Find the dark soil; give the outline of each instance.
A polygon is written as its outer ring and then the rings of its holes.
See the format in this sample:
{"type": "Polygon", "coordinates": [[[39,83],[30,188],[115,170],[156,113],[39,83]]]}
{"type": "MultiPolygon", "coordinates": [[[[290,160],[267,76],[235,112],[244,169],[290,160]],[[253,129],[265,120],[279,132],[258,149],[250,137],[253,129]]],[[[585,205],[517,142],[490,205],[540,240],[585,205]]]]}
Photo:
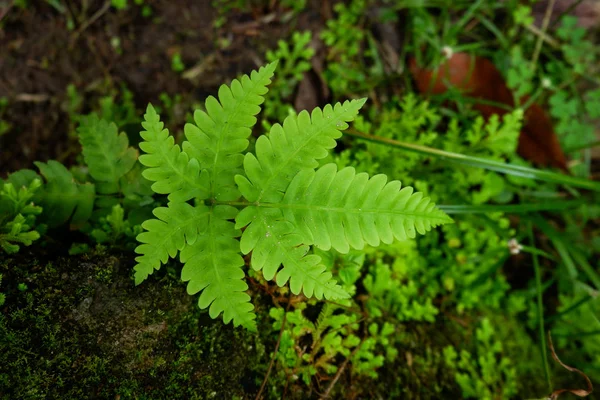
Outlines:
{"type": "MultiPolygon", "coordinates": [[[[261,55],[295,27],[281,21],[278,10],[255,9],[254,15],[228,14],[227,24],[219,29],[214,28],[215,11],[208,0],[144,1],[153,11],[150,17],[143,17],[140,7],[132,5],[126,10],[120,11],[110,8],[103,12],[103,1],[90,0],[88,10],[83,10],[70,0],[73,9],[62,14],[44,1],[31,1],[26,10],[13,6],[4,17],[0,26],[0,98],[7,97],[9,104],[4,116],[12,128],[0,138],[0,175],[22,168],[31,168],[33,161],[56,159],[64,162],[78,152],[73,150],[76,142],[69,134],[66,88],[71,83],[84,95],[84,104],[91,104],[93,99],[123,85],[133,90],[136,105],[142,110],[148,102],[157,102],[161,93],[180,94],[185,101],[199,101],[216,92],[219,85],[264,63],[261,55]],[[184,63],[194,77],[171,70],[171,56],[179,52],[184,63]],[[72,31],[67,28],[68,17],[76,21],[72,31]],[[98,11],[102,15],[93,19],[98,11]]],[[[318,13],[300,18],[299,24],[318,26],[321,19],[318,13]]]]}

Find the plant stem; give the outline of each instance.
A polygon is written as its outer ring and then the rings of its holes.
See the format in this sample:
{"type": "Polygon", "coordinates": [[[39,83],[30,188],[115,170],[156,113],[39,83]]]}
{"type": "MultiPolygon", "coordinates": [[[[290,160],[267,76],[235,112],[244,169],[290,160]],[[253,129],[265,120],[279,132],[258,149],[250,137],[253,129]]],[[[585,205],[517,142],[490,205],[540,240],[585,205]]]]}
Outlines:
{"type": "Polygon", "coordinates": [[[343,133],[349,136],[418,153],[443,159],[455,163],[494,171],[505,174],[565,185],[569,185],[594,191],[600,191],[600,183],[589,180],[543,170],[532,168],[476,157],[455,153],[420,145],[403,142],[373,135],[368,135],[353,129],[349,129],[343,133]]]}
{"type": "Polygon", "coordinates": [[[497,204],[467,205],[437,205],[438,208],[449,214],[463,214],[486,213],[496,212],[517,213],[525,213],[537,211],[557,211],[575,208],[585,203],[585,200],[566,200],[564,201],[550,201],[541,203],[496,205],[497,204]]]}
{"type": "MultiPolygon", "coordinates": [[[[550,378],[548,359],[546,351],[546,343],[543,311],[542,286],[541,276],[538,256],[536,253],[532,253],[533,264],[534,266],[535,277],[537,296],[537,309],[539,322],[540,346],[546,380],[550,391],[552,391],[552,384],[550,378]]],[[[529,228],[529,239],[532,247],[536,246],[535,245],[533,229],[533,225],[530,221],[529,228]]]]}
{"type": "MultiPolygon", "coordinates": [[[[542,24],[541,31],[545,34],[547,30],[552,14],[556,1],[557,0],[550,0],[546,9],[542,24]]],[[[537,65],[537,63],[542,47],[543,41],[544,43],[543,37],[539,36],[537,41],[535,47],[531,62],[531,70],[534,71],[537,65]]]]}

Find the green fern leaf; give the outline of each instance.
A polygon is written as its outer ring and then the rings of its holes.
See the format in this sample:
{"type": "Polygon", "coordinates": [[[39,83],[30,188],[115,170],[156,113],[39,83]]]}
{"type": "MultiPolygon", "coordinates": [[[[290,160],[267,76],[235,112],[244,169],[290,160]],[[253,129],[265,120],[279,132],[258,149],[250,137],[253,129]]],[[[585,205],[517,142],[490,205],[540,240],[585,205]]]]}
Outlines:
{"type": "Polygon", "coordinates": [[[210,197],[222,201],[230,201],[239,198],[239,193],[233,181],[235,174],[241,172],[241,167],[243,160],[242,152],[247,148],[251,129],[256,123],[256,116],[260,111],[260,107],[268,90],[267,86],[278,63],[274,62],[252,72],[249,78],[246,74],[239,80],[233,80],[230,86],[222,85],[218,93],[218,100],[212,96],[208,97],[205,103],[206,111],[196,110],[194,114],[194,124],[186,124],[184,129],[187,140],[182,146],[185,152],[199,161],[201,166],[210,172],[210,197]]]}
{"type": "Polygon", "coordinates": [[[96,181],[104,184],[98,186],[99,193],[113,193],[118,191],[118,182],[120,178],[130,171],[137,159],[137,151],[129,146],[129,142],[125,133],[119,134],[116,124],[99,119],[97,115],[93,114],[82,118],[78,131],[79,139],[82,146],[82,152],[90,174],[96,181]]]}
{"type": "Polygon", "coordinates": [[[237,228],[250,224],[243,233],[240,245],[243,254],[247,254],[252,250],[251,263],[252,268],[256,270],[262,270],[265,279],[271,280],[276,276],[276,283],[282,287],[289,279],[291,292],[298,295],[301,291],[308,297],[335,299],[347,298],[348,294],[339,286],[322,264],[319,256],[308,254],[309,248],[303,241],[301,236],[295,233],[295,226],[284,219],[281,209],[256,207],[250,206],[241,211],[236,219],[237,228]],[[279,269],[282,264],[283,268],[279,269]]]}
{"type": "Polygon", "coordinates": [[[244,167],[247,178],[240,175],[236,176],[236,181],[244,197],[251,202],[259,201],[274,202],[280,201],[288,185],[299,170],[305,168],[314,168],[318,166],[318,160],[326,157],[329,149],[335,147],[337,138],[341,136],[341,130],[347,129],[347,123],[353,120],[367,99],[347,101],[343,104],[338,103],[333,107],[329,104],[322,110],[316,107],[310,115],[307,111],[303,111],[297,116],[290,116],[284,121],[283,126],[275,123],[268,136],[260,136],[256,143],[256,156],[248,152],[244,159],[244,167]]]}
{"type": "Polygon", "coordinates": [[[206,231],[200,235],[195,243],[187,245],[181,252],[180,259],[184,264],[182,272],[182,281],[189,281],[187,289],[188,293],[192,295],[202,291],[198,303],[201,310],[209,307],[209,315],[213,318],[217,318],[222,311],[224,323],[229,323],[232,319],[234,326],[241,326],[256,332],[255,316],[249,295],[244,292],[249,288],[244,280],[245,274],[242,268],[245,263],[239,252],[239,243],[237,239],[240,233],[229,220],[234,218],[238,212],[236,208],[224,205],[218,205],[211,209],[206,231]]]}
{"type": "Polygon", "coordinates": [[[27,223],[26,219],[23,215],[19,214],[13,218],[14,219],[6,224],[0,232],[0,249],[3,249],[6,253],[11,254],[18,252],[20,248],[17,243],[27,246],[31,246],[32,242],[40,238],[40,234],[34,230],[29,230],[33,228],[27,223]]]}
{"type": "Polygon", "coordinates": [[[174,139],[165,128],[152,105],[148,105],[147,110],[144,116],[145,120],[142,125],[145,130],[140,133],[144,141],[140,143],[140,148],[147,154],[141,155],[139,159],[142,164],[147,167],[142,174],[147,179],[154,182],[151,189],[160,194],[167,194],[170,201],[179,202],[186,201],[196,197],[202,199],[208,198],[210,193],[210,184],[208,171],[200,169],[200,165],[195,158],[190,158],[186,152],[182,152],[178,145],[174,144],[174,139]]]}
{"type": "Polygon", "coordinates": [[[153,214],[159,219],[151,219],[144,222],[141,226],[146,230],[137,236],[137,240],[142,243],[134,250],[141,255],[135,258],[138,264],[134,267],[136,286],[142,282],[163,264],[167,262],[169,257],[174,258],[180,250],[184,248],[186,244],[192,244],[196,242],[199,235],[205,230],[209,220],[210,209],[203,205],[194,207],[187,203],[171,203],[166,207],[155,208],[153,214]]]}
{"type": "Polygon", "coordinates": [[[402,240],[415,237],[417,232],[423,235],[433,227],[453,221],[444,212],[436,208],[429,198],[423,198],[422,193],[413,193],[412,187],[406,187],[401,190],[401,183],[397,181],[387,182],[386,175],[375,175],[369,179],[368,174],[364,173],[356,174],[354,168],[348,167],[338,171],[336,164],[328,164],[316,170],[303,170],[296,175],[287,189],[282,202],[277,206],[282,208],[285,218],[297,227],[304,243],[314,244],[325,251],[332,247],[342,253],[347,253],[349,248],[362,249],[365,245],[378,246],[381,242],[389,244],[395,239],[402,240]]]}
{"type": "Polygon", "coordinates": [[[42,189],[37,192],[35,198],[35,203],[41,205],[44,211],[43,216],[48,224],[53,227],[61,225],[69,221],[72,227],[81,227],[89,219],[92,214],[94,203],[96,197],[94,184],[80,184],[75,181],[73,176],[69,170],[60,163],[56,161],[51,160],[46,163],[40,162],[35,162],[46,182],[42,189]]]}

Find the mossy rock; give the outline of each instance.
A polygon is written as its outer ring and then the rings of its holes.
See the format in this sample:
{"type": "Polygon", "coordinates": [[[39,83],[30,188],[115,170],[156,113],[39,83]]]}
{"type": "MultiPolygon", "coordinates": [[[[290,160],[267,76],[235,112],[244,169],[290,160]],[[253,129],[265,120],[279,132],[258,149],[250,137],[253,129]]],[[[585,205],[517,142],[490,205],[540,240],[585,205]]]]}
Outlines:
{"type": "Polygon", "coordinates": [[[156,399],[188,398],[193,399],[243,397],[245,393],[257,392],[266,370],[264,345],[258,341],[258,336],[211,319],[198,309],[195,298],[185,293],[185,285],[166,275],[135,288],[131,276],[131,259],[96,251],[92,254],[38,261],[32,253],[0,259],[0,271],[4,276],[3,289],[7,301],[0,310],[0,399],[56,399],[115,398],[156,399]]]}

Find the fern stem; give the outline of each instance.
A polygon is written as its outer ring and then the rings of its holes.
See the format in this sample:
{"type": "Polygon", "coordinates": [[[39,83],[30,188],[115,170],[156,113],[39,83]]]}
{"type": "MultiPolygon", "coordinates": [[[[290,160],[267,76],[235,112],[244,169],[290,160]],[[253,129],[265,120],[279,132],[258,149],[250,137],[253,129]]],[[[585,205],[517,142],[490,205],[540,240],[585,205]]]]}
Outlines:
{"type": "Polygon", "coordinates": [[[532,168],[476,157],[446,151],[425,146],[408,143],[373,135],[369,135],[352,129],[343,132],[347,135],[357,138],[426,155],[440,158],[455,163],[495,171],[501,173],[548,182],[573,186],[594,191],[600,192],[600,183],[589,180],[543,170],[532,168]]]}

